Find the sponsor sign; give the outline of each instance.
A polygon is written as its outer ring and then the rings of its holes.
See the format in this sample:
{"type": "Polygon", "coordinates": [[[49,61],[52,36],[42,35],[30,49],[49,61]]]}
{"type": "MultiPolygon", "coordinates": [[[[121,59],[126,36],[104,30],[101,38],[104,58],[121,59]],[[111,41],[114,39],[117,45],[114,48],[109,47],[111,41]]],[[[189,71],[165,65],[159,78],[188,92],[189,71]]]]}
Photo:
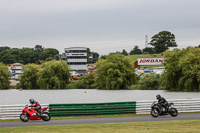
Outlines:
{"type": "Polygon", "coordinates": [[[137,61],[138,61],[138,65],[162,65],[163,61],[164,63],[164,58],[138,58],[137,61]]]}

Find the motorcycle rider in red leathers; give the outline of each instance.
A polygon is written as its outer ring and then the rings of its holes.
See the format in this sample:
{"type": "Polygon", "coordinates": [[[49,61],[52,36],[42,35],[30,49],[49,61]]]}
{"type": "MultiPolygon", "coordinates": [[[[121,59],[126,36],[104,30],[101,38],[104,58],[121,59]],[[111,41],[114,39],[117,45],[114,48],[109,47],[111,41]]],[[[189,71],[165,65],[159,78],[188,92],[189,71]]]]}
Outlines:
{"type": "Polygon", "coordinates": [[[34,107],[35,111],[37,112],[37,116],[40,117],[41,115],[41,110],[40,112],[41,106],[37,101],[32,98],[29,99],[31,106],[29,107],[34,107]]]}

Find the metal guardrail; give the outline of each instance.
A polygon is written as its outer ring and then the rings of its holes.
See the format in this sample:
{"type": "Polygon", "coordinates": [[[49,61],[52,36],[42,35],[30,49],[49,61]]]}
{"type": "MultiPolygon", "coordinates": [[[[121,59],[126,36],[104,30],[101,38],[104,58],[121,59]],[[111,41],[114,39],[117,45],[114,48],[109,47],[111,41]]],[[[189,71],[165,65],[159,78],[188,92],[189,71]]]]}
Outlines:
{"type": "MultiPolygon", "coordinates": [[[[200,98],[195,98],[197,99],[175,99],[167,100],[168,102],[172,102],[174,103],[174,107],[178,109],[179,112],[200,112],[200,98]]],[[[21,104],[19,105],[0,105],[0,120],[9,119],[19,119],[19,117],[23,108],[26,106],[21,104]]],[[[136,101],[136,114],[148,114],[150,113],[151,105],[155,100],[151,100],[149,101],[136,101]]],[[[49,106],[49,104],[41,104],[43,108],[43,106],[49,106]]]]}

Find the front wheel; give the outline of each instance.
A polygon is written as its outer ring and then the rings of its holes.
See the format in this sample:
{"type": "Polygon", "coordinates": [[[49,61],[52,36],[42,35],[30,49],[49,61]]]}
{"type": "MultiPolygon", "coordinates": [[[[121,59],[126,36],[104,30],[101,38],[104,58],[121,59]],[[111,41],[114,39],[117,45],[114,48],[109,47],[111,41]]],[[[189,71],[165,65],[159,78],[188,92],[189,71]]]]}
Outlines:
{"type": "Polygon", "coordinates": [[[152,115],[150,116],[157,117],[159,116],[159,112],[155,109],[151,109],[150,114],[152,115]]]}
{"type": "Polygon", "coordinates": [[[25,122],[29,121],[29,117],[30,118],[28,114],[21,114],[20,116],[20,120],[24,122],[25,122]]]}
{"type": "Polygon", "coordinates": [[[169,111],[169,112],[172,117],[176,117],[178,114],[178,110],[175,108],[171,108],[169,111]]]}
{"type": "Polygon", "coordinates": [[[47,112],[43,112],[41,116],[42,120],[45,121],[49,121],[51,118],[50,114],[47,112]]]}

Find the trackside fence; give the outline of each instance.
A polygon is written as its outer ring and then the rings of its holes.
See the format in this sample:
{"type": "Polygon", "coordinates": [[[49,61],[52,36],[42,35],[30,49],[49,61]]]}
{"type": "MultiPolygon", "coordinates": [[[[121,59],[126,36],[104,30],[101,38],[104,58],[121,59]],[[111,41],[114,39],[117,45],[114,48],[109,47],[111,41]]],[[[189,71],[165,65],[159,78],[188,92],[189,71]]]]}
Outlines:
{"type": "MultiPolygon", "coordinates": [[[[153,102],[153,100],[150,101],[137,101],[125,102],[95,103],[86,103],[66,104],[41,104],[43,108],[43,106],[49,106],[49,110],[48,110],[52,117],[59,117],[74,116],[78,116],[99,115],[103,115],[124,114],[148,114],[150,113],[151,105],[153,102]]],[[[200,112],[200,98],[196,98],[198,99],[178,99],[168,100],[168,102],[172,102],[174,103],[174,107],[178,109],[179,112],[200,112]]],[[[0,105],[0,120],[9,119],[19,119],[22,109],[26,106],[21,104],[19,105],[0,105]]]]}
{"type": "Polygon", "coordinates": [[[50,104],[49,109],[49,113],[50,113],[52,117],[56,117],[71,116],[80,116],[97,115],[105,115],[122,114],[136,114],[136,102],[134,101],[132,102],[121,102],[103,103],[91,103],[73,104],[50,104]]]}

